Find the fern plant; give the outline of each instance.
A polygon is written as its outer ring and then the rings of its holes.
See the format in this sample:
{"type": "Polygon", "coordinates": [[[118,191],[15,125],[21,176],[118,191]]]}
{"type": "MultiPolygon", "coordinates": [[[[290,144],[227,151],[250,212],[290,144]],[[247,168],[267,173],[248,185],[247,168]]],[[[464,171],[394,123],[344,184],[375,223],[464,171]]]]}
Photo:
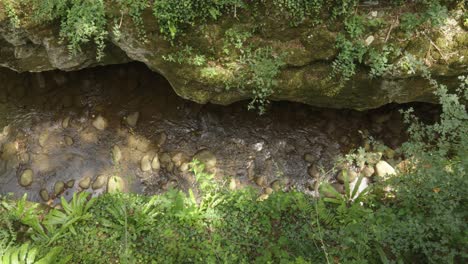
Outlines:
{"type": "Polygon", "coordinates": [[[24,243],[23,245],[16,247],[11,247],[2,253],[0,251],[0,263],[5,264],[48,264],[52,263],[61,264],[69,263],[71,259],[70,255],[65,256],[62,254],[62,248],[58,247],[54,247],[47,252],[44,257],[40,257],[40,252],[42,249],[38,247],[32,246],[28,243],[24,243]]]}

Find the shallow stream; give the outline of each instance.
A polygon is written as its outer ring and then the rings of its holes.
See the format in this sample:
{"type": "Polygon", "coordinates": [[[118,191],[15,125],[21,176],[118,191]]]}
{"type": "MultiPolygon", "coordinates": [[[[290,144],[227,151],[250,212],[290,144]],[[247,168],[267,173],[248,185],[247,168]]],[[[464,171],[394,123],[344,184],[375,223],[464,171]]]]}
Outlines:
{"type": "MultiPolygon", "coordinates": [[[[174,185],[185,190],[194,186],[194,177],[187,170],[187,162],[198,152],[203,150],[201,158],[206,160],[218,179],[231,183],[231,187],[240,188],[248,184],[264,189],[280,180],[284,189],[296,188],[305,191],[311,190],[314,180],[308,173],[308,168],[313,164],[329,167],[337,156],[364,144],[361,130],[392,148],[397,148],[405,139],[404,129],[398,109],[404,106],[391,105],[375,110],[363,112],[348,110],[321,109],[296,103],[274,102],[263,117],[247,109],[247,103],[241,102],[229,106],[201,105],[182,99],[176,95],[163,77],[147,69],[143,64],[133,64],[101,67],[74,72],[17,73],[0,68],[0,141],[2,148],[0,163],[0,194],[11,193],[18,197],[26,193],[31,200],[41,201],[40,190],[47,190],[50,204],[61,195],[69,198],[74,191],[81,190],[80,181],[88,177],[92,184],[99,174],[105,180],[115,174],[124,179],[128,191],[149,194],[158,193],[174,185]],[[32,183],[24,187],[20,185],[20,177],[26,170],[33,170],[32,183]],[[156,154],[160,163],[160,169],[147,167],[156,154]],[[122,154],[119,162],[115,162],[115,151],[116,145],[122,154]],[[136,127],[129,124],[137,119],[136,127]]],[[[420,112],[430,115],[437,112],[434,106],[415,105],[420,112]]],[[[105,184],[97,184],[95,189],[89,188],[96,196],[106,190],[105,184]]]]}

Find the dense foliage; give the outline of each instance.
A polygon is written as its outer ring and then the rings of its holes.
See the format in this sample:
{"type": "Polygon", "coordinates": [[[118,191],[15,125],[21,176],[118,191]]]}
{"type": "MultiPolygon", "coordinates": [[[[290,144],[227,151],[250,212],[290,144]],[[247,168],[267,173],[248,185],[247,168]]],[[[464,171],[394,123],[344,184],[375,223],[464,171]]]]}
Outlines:
{"type": "Polygon", "coordinates": [[[86,191],[77,195],[69,202],[62,198],[62,209],[52,209],[29,203],[24,198],[18,201],[1,200],[0,213],[0,259],[15,260],[31,257],[38,260],[54,258],[64,263],[184,263],[436,263],[466,263],[468,202],[466,197],[468,158],[468,116],[465,106],[468,96],[468,78],[462,78],[458,94],[449,94],[446,88],[426,76],[436,88],[443,110],[438,123],[426,125],[417,120],[410,110],[404,113],[408,122],[410,139],[404,146],[404,153],[410,165],[396,176],[380,182],[358,196],[345,181],[346,191],[344,195],[337,193],[334,198],[313,198],[301,192],[275,192],[267,197],[250,188],[233,191],[214,180],[213,175],[205,172],[203,165],[196,161],[191,162],[192,171],[198,184],[197,188],[186,193],[175,190],[150,197],[128,194],[108,194],[90,200],[86,191]]]}
{"type": "Polygon", "coordinates": [[[255,43],[255,34],[261,30],[261,25],[256,25],[252,28],[238,29],[234,27],[225,30],[225,42],[236,44],[222,46],[224,52],[220,54],[216,49],[199,51],[184,40],[184,36],[194,28],[204,25],[209,21],[239,19],[239,15],[252,19],[273,15],[290,22],[290,26],[315,26],[321,24],[339,25],[340,32],[335,44],[338,54],[332,63],[330,75],[322,80],[329,89],[325,93],[333,97],[356,74],[358,67],[364,64],[370,66],[369,75],[373,78],[391,74],[389,68],[395,58],[401,56],[401,52],[386,40],[382,45],[372,46],[367,42],[368,35],[377,29],[390,27],[389,33],[403,34],[407,37],[418,34],[428,34],[431,28],[440,26],[448,16],[449,7],[465,8],[461,0],[423,0],[411,1],[399,0],[383,1],[378,4],[398,10],[395,21],[389,21],[376,17],[369,17],[367,6],[373,6],[372,1],[346,0],[259,0],[255,1],[237,0],[151,0],[2,0],[3,7],[12,27],[18,28],[33,21],[38,24],[59,22],[62,41],[67,44],[71,55],[76,55],[91,42],[95,44],[97,60],[101,60],[105,55],[106,43],[111,37],[118,40],[121,35],[122,22],[128,17],[133,23],[141,42],[148,41],[147,31],[159,27],[159,32],[173,45],[174,54],[160,54],[169,61],[204,68],[206,78],[220,77],[219,69],[209,66],[215,64],[221,65],[226,72],[225,76],[221,76],[221,84],[228,90],[234,87],[254,98],[249,106],[263,112],[272,94],[278,89],[276,80],[284,64],[283,57],[267,44],[255,43]],[[143,15],[152,14],[157,21],[157,25],[144,24],[143,15]],[[253,71],[251,65],[260,65],[253,71]]]}

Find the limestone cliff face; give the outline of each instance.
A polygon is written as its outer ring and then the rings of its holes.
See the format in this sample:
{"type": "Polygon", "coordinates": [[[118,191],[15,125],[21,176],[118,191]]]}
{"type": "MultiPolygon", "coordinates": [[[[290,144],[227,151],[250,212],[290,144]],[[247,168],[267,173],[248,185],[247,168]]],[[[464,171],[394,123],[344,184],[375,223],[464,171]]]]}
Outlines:
{"type": "MultiPolygon", "coordinates": [[[[249,41],[257,46],[267,46],[272,48],[276,54],[284,54],[284,64],[277,78],[278,85],[270,99],[295,101],[322,107],[363,109],[374,108],[390,102],[402,103],[415,101],[434,102],[431,89],[423,79],[417,75],[398,72],[386,77],[371,79],[368,75],[367,60],[362,64],[355,75],[338,94],[331,96],[326,91],[337,85],[334,81],[324,82],[331,70],[331,66],[338,53],[334,46],[338,33],[342,27],[338,22],[335,26],[325,25],[314,26],[306,21],[299,26],[294,27],[274,13],[253,17],[246,14],[222,19],[202,25],[188,28],[178,41],[191,46],[198,52],[209,53],[206,63],[199,65],[171,62],[162,58],[181,49],[169,43],[160,33],[155,20],[148,10],[144,15],[145,28],[147,35],[144,42],[139,36],[130,18],[124,16],[118,37],[110,33],[104,57],[100,62],[96,60],[95,47],[91,44],[84,46],[81,54],[71,57],[64,42],[59,39],[59,22],[46,25],[22,24],[20,28],[12,28],[4,11],[0,10],[0,65],[20,72],[28,71],[33,72],[46,71],[55,69],[70,71],[101,65],[125,63],[131,61],[139,61],[144,63],[152,70],[165,76],[175,90],[181,97],[201,103],[226,104],[253,97],[249,89],[225,89],[226,78],[236,79],[232,71],[238,63],[238,57],[226,54],[222,51],[226,38],[226,31],[232,28],[241,28],[254,29],[249,41]]],[[[377,47],[390,43],[397,47],[402,53],[408,53],[424,61],[434,76],[450,85],[455,83],[456,76],[468,72],[468,33],[461,23],[462,11],[453,11],[442,27],[409,37],[401,37],[402,33],[392,32],[394,25],[376,28],[364,34],[363,40],[367,40],[368,45],[377,47]]],[[[392,19],[384,13],[374,14],[382,19],[392,19]]],[[[395,57],[392,62],[397,63],[403,57],[395,57]]]]}

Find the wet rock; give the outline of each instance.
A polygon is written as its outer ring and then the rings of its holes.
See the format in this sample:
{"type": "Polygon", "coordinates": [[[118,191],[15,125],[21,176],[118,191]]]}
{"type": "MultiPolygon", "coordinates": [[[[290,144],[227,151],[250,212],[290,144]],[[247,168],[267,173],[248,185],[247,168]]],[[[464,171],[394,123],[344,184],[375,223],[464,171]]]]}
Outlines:
{"type": "Polygon", "coordinates": [[[303,157],[306,162],[310,163],[314,163],[316,160],[315,156],[309,153],[304,154],[304,157],[303,157]]]}
{"type": "Polygon", "coordinates": [[[118,176],[113,176],[109,178],[107,184],[107,191],[108,193],[125,192],[126,188],[126,185],[124,179],[118,176]]]}
{"type": "Polygon", "coordinates": [[[255,183],[259,186],[264,187],[262,186],[266,186],[267,180],[265,176],[260,176],[255,179],[255,183]]]}
{"type": "Polygon", "coordinates": [[[8,142],[3,145],[1,157],[4,160],[9,160],[16,156],[18,150],[18,146],[17,142],[8,142]]]}
{"type": "Polygon", "coordinates": [[[188,162],[190,159],[190,157],[186,154],[182,152],[178,152],[172,156],[172,161],[176,167],[179,167],[183,164],[181,163],[188,162]]]}
{"type": "Polygon", "coordinates": [[[70,119],[70,117],[65,117],[62,121],[62,128],[66,129],[67,128],[69,127],[70,119]]]}
{"type": "Polygon", "coordinates": [[[361,172],[364,177],[371,177],[375,172],[374,168],[370,166],[365,166],[362,170],[361,172]]]}
{"type": "Polygon", "coordinates": [[[65,144],[69,146],[73,145],[74,142],[72,138],[68,136],[65,136],[64,139],[65,143],[67,143],[65,144]]]}
{"type": "Polygon", "coordinates": [[[184,164],[183,162],[179,168],[180,171],[183,172],[187,172],[190,168],[189,164],[188,162],[184,162],[184,164]]]}
{"type": "Polygon", "coordinates": [[[316,165],[315,164],[310,166],[309,165],[308,172],[309,176],[310,176],[314,178],[318,178],[320,177],[320,173],[316,165]]]}
{"type": "Polygon", "coordinates": [[[376,174],[380,177],[383,177],[395,175],[396,173],[395,169],[389,164],[385,161],[379,161],[375,166],[376,170],[376,174]]]}
{"type": "Polygon", "coordinates": [[[127,124],[132,127],[135,127],[138,121],[139,117],[139,112],[134,112],[125,117],[125,120],[126,124],[127,124]]]}
{"type": "Polygon", "coordinates": [[[44,131],[40,134],[39,139],[39,144],[41,147],[45,147],[46,145],[46,143],[49,137],[49,133],[48,131],[44,131]]]}
{"type": "Polygon", "coordinates": [[[101,130],[101,131],[106,129],[108,125],[107,120],[103,117],[100,115],[99,115],[93,120],[92,124],[96,129],[101,130]]]}
{"type": "Polygon", "coordinates": [[[159,160],[159,156],[156,154],[153,158],[151,164],[151,168],[156,171],[160,169],[161,165],[159,160]]]}
{"type": "Polygon", "coordinates": [[[159,162],[160,161],[162,167],[166,168],[169,163],[171,163],[171,158],[169,154],[165,152],[163,154],[162,152],[159,158],[159,162]]]}
{"type": "Polygon", "coordinates": [[[26,187],[32,184],[34,175],[32,170],[31,169],[28,169],[24,170],[20,177],[19,183],[21,186],[26,187]]]}
{"type": "Polygon", "coordinates": [[[150,171],[152,167],[152,162],[150,160],[150,156],[148,155],[144,155],[142,159],[141,158],[140,167],[143,172],[145,172],[150,171]]]}
{"type": "Polygon", "coordinates": [[[193,159],[195,159],[203,163],[204,164],[206,169],[208,169],[208,170],[213,168],[216,167],[217,160],[214,154],[208,150],[206,149],[204,149],[199,151],[194,155],[193,159]]]}
{"type": "Polygon", "coordinates": [[[70,180],[66,182],[66,187],[69,188],[73,188],[75,184],[75,180],[73,179],[70,180]]]}
{"type": "Polygon", "coordinates": [[[112,153],[112,159],[114,164],[118,164],[120,161],[122,157],[122,153],[120,147],[116,145],[112,148],[112,150],[111,155],[112,153]]]}
{"type": "Polygon", "coordinates": [[[276,190],[276,192],[281,190],[282,188],[282,184],[280,180],[274,180],[276,181],[272,182],[271,187],[275,192],[276,190]]]}
{"type": "Polygon", "coordinates": [[[166,166],[166,170],[169,172],[173,172],[174,168],[175,167],[173,162],[169,162],[166,166]]]}
{"type": "Polygon", "coordinates": [[[158,134],[156,138],[156,144],[160,147],[166,142],[167,138],[167,134],[164,132],[162,132],[158,134]]]}
{"type": "Polygon", "coordinates": [[[95,190],[102,188],[106,183],[107,182],[106,179],[107,177],[104,175],[101,175],[97,176],[97,177],[92,184],[92,189],[95,190]]]}
{"type": "Polygon", "coordinates": [[[50,200],[50,197],[48,191],[45,189],[41,189],[39,193],[41,198],[44,202],[46,202],[50,200]]]}
{"type": "Polygon", "coordinates": [[[88,189],[90,187],[91,183],[91,177],[87,176],[82,179],[81,179],[79,183],[79,187],[83,189],[88,189]]]}
{"type": "Polygon", "coordinates": [[[54,185],[54,195],[57,196],[62,193],[65,189],[65,183],[62,181],[57,181],[54,185]]]}
{"type": "Polygon", "coordinates": [[[337,180],[342,183],[344,183],[346,178],[347,178],[349,182],[353,182],[358,176],[358,174],[355,170],[351,169],[344,169],[340,171],[337,177],[337,180]]]}
{"type": "Polygon", "coordinates": [[[80,132],[79,136],[81,141],[85,142],[86,143],[94,143],[94,144],[98,142],[98,138],[95,130],[90,128],[88,129],[86,129],[80,132]]]}

